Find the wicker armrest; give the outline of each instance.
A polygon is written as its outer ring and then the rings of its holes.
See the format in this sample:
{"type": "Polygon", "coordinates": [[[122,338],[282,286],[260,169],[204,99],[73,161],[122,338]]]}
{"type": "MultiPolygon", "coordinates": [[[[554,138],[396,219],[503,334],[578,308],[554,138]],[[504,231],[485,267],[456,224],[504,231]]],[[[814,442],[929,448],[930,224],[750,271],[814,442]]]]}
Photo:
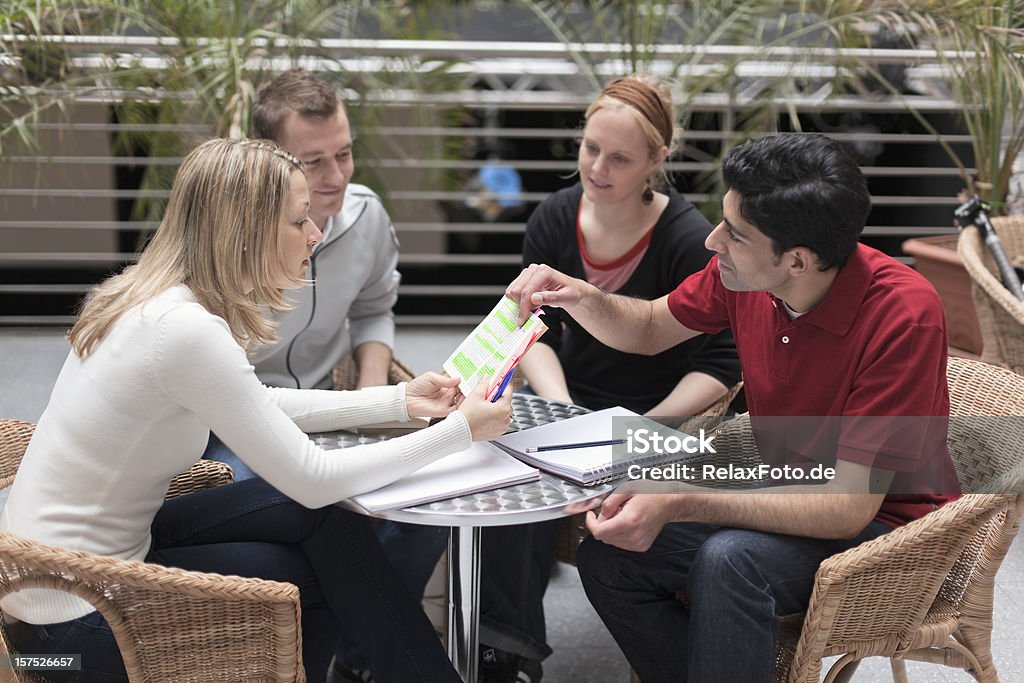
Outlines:
{"type": "MultiPolygon", "coordinates": [[[[994,259],[985,246],[976,226],[967,226],[960,234],[957,249],[961,261],[971,280],[971,295],[982,338],[982,360],[1009,369],[1024,376],[1024,305],[1003,285],[994,259]]],[[[1011,260],[1019,263],[1024,254],[1024,217],[996,217],[991,221],[1002,241],[1006,254],[1011,260]]]]}
{"type": "Polygon", "coordinates": [[[699,415],[706,417],[717,417],[726,415],[732,402],[743,388],[743,382],[741,381],[731,387],[726,394],[703,410],[699,415]]]}
{"type": "Polygon", "coordinates": [[[743,413],[718,424],[716,430],[716,449],[721,453],[726,451],[729,456],[737,457],[745,461],[756,457],[760,461],[749,414],[743,413]]]}
{"type": "MultiPolygon", "coordinates": [[[[724,467],[731,465],[744,468],[755,468],[763,463],[757,445],[748,414],[740,414],[724,422],[714,418],[693,418],[699,422],[692,422],[689,426],[692,433],[701,427],[715,431],[714,444],[716,452],[703,454],[693,459],[690,464],[699,468],[705,465],[724,467]]],[[[750,488],[758,486],[760,481],[753,479],[715,481],[713,488],[750,488]]]]}
{"type": "Polygon", "coordinates": [[[165,498],[169,499],[190,493],[218,486],[229,484],[233,482],[233,472],[230,465],[218,461],[204,460],[199,460],[188,470],[174,477],[171,483],[165,498]]]}
{"type": "Polygon", "coordinates": [[[555,556],[556,560],[574,565],[576,564],[577,550],[580,544],[589,533],[586,527],[586,517],[585,512],[565,517],[559,519],[556,527],[555,548],[555,556]]]}
{"type": "Polygon", "coordinates": [[[951,567],[975,536],[1016,502],[1014,494],[985,494],[965,496],[913,522],[823,561],[819,567],[792,668],[801,669],[800,658],[817,659],[837,653],[857,652],[858,643],[872,643],[872,651],[859,654],[891,656],[912,645],[913,637],[944,583],[951,567]],[[885,639],[889,652],[878,651],[881,633],[890,635],[885,639]]]}
{"type": "Polygon", "coordinates": [[[300,608],[298,587],[286,583],[196,572],[68,550],[35,542],[9,533],[0,533],[0,598],[24,588],[49,588],[72,593],[96,606],[112,628],[131,680],[163,681],[192,680],[200,672],[205,680],[241,680],[304,681],[301,662],[300,608]]]}

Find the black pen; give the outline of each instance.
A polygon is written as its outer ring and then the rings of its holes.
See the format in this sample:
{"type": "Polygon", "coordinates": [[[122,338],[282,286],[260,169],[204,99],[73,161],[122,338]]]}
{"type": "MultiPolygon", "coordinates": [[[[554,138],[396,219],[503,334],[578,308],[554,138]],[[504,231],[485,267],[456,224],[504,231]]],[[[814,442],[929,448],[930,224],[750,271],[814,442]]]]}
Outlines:
{"type": "Polygon", "coordinates": [[[626,439],[612,439],[610,440],[604,440],[585,442],[559,444],[530,447],[525,448],[525,453],[531,453],[555,450],[559,450],[606,446],[626,443],[626,439]]]}

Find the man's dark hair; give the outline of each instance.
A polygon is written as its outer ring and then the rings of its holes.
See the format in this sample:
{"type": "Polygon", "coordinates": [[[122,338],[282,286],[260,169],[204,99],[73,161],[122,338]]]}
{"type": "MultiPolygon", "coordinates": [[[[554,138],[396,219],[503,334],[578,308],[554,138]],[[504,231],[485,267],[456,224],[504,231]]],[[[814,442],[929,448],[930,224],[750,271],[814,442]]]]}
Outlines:
{"type": "Polygon", "coordinates": [[[776,257],[796,246],[808,247],[818,255],[821,270],[843,266],[855,249],[869,212],[871,203],[864,176],[857,165],[838,143],[822,135],[791,133],[753,140],[734,149],[724,159],[722,172],[725,186],[740,195],[739,209],[742,217],[772,239],[776,257]]]}
{"type": "Polygon", "coordinates": [[[272,80],[262,85],[257,92],[252,115],[253,137],[278,141],[284,122],[291,111],[303,116],[325,118],[333,116],[342,105],[332,85],[300,68],[294,68],[279,75],[272,80]]]}

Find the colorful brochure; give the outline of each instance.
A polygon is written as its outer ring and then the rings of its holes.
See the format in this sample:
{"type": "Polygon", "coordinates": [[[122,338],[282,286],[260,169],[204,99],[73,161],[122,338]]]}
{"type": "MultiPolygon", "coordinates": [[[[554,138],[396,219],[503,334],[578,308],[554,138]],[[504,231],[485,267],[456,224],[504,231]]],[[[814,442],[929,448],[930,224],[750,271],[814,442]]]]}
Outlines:
{"type": "Polygon", "coordinates": [[[506,379],[532,344],[547,330],[547,326],[542,322],[537,312],[532,313],[521,327],[517,324],[519,304],[508,297],[503,297],[499,302],[444,363],[443,368],[449,375],[461,378],[460,389],[465,395],[470,394],[481,378],[490,378],[487,396],[488,400],[496,399],[507,383],[506,379]]]}

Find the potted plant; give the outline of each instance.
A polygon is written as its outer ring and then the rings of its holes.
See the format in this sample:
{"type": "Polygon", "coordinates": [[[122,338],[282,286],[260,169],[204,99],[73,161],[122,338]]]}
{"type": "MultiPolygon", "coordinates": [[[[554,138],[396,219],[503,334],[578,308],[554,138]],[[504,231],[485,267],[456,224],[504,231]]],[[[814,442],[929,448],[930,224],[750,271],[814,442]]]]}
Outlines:
{"type": "MultiPolygon", "coordinates": [[[[965,187],[963,199],[979,197],[990,205],[996,229],[1005,224],[1001,219],[1010,209],[1009,194],[1015,163],[1024,145],[1024,61],[1020,50],[1024,47],[1024,7],[1013,1],[968,1],[952,3],[929,0],[924,2],[900,3],[891,15],[916,46],[935,48],[943,76],[940,85],[944,93],[961,104],[961,120],[970,137],[974,168],[970,169],[948,145],[943,146],[960,171],[965,187]]],[[[948,318],[951,345],[973,354],[982,353],[983,336],[975,314],[971,281],[957,252],[957,235],[908,240],[903,249],[916,258],[918,270],[932,281],[943,300],[948,318]]],[[[918,119],[930,129],[926,120],[918,114],[918,119]]]]}
{"type": "MultiPolygon", "coordinates": [[[[113,116],[131,130],[114,141],[116,155],[177,158],[208,134],[235,137],[250,134],[252,104],[259,85],[290,65],[317,62],[327,78],[345,90],[354,129],[372,127],[385,113],[386,99],[379,103],[372,94],[389,88],[402,87],[431,91],[450,87],[449,68],[455,60],[433,59],[427,69],[410,57],[377,72],[356,74],[346,69],[345,56],[321,47],[321,40],[360,36],[367,31],[380,38],[437,37],[458,5],[444,6],[444,12],[407,1],[381,3],[299,0],[253,3],[246,0],[203,0],[183,3],[178,0],[87,0],[73,4],[60,0],[10,0],[0,11],[0,62],[0,163],[5,143],[15,140],[23,147],[35,147],[35,125],[45,111],[66,111],[78,98],[111,97],[113,116]],[[198,134],[155,130],[153,124],[192,124],[198,134]],[[64,38],[89,35],[89,42],[79,47],[64,38]],[[121,37],[154,39],[136,48],[121,37]],[[85,56],[94,64],[83,66],[77,58],[85,56]],[[107,66],[95,67],[97,59],[107,66]]],[[[157,220],[177,165],[156,162],[142,165],[141,196],[131,211],[133,220],[157,220]]],[[[429,114],[423,107],[414,114],[429,114]]],[[[357,138],[356,147],[366,144],[357,138]]]]}

